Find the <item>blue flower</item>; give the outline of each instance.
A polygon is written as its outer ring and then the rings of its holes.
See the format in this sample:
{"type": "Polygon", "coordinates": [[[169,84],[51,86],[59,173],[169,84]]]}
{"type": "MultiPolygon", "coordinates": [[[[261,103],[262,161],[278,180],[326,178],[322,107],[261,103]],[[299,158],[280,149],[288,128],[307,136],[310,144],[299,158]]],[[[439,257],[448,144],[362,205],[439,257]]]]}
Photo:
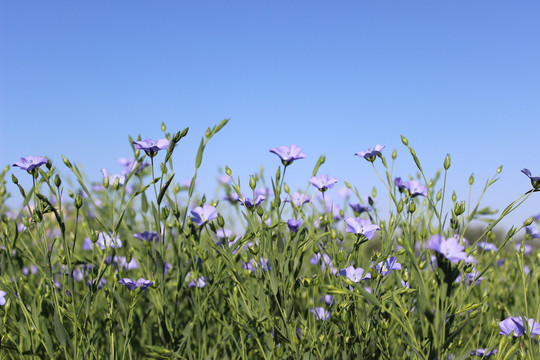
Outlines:
{"type": "Polygon", "coordinates": [[[529,169],[522,169],[521,172],[525,174],[529,178],[534,189],[539,189],[540,187],[540,176],[532,176],[532,175],[529,169]]]}
{"type": "Polygon", "coordinates": [[[355,268],[352,266],[350,266],[346,268],[339,271],[339,275],[341,276],[345,276],[346,277],[355,283],[357,283],[360,281],[367,279],[371,279],[371,273],[367,272],[365,274],[365,270],[361,268],[355,268]]]}
{"type": "Polygon", "coordinates": [[[135,149],[144,150],[148,156],[153,157],[161,150],[167,149],[169,146],[169,142],[166,138],[157,140],[147,139],[143,141],[133,141],[133,146],[134,144],[135,149]]]}
{"type": "Polygon", "coordinates": [[[391,273],[394,270],[401,270],[402,268],[401,264],[397,262],[397,261],[396,257],[390,257],[382,262],[381,262],[376,265],[376,268],[379,273],[384,276],[391,273]]]}
{"type": "Polygon", "coordinates": [[[120,236],[115,236],[113,239],[111,234],[107,234],[102,232],[98,234],[98,238],[96,243],[100,248],[100,249],[104,250],[108,247],[117,248],[121,248],[122,246],[122,242],[119,237],[120,236]]]}
{"type": "Polygon", "coordinates": [[[128,278],[124,278],[118,281],[120,284],[124,285],[131,291],[135,290],[140,287],[141,292],[145,290],[148,287],[153,285],[154,284],[152,281],[141,278],[140,278],[136,281],[134,281],[128,278]]]}
{"type": "Polygon", "coordinates": [[[375,145],[375,147],[373,148],[369,148],[366,150],[361,151],[354,154],[355,155],[362,157],[368,161],[373,162],[376,158],[376,156],[381,155],[381,151],[383,150],[385,146],[379,145],[375,145]]]}
{"type": "Polygon", "coordinates": [[[376,231],[380,230],[379,226],[371,223],[369,219],[356,218],[351,217],[344,220],[347,225],[346,232],[352,233],[356,235],[362,235],[369,240],[374,236],[376,231]]]}
{"type": "Polygon", "coordinates": [[[326,320],[330,317],[330,313],[328,311],[321,307],[317,307],[310,310],[315,315],[315,319],[320,320],[326,320]]]}
{"type": "Polygon", "coordinates": [[[219,216],[215,207],[207,204],[206,204],[202,207],[197,207],[193,210],[191,212],[193,216],[191,220],[198,225],[201,226],[208,221],[215,219],[219,216]]]}
{"type": "MultiPolygon", "coordinates": [[[[500,332],[499,334],[503,335],[508,336],[512,334],[515,337],[521,337],[526,331],[522,317],[509,317],[499,323],[500,332]]],[[[528,320],[529,331],[532,337],[535,335],[540,335],[540,324],[532,318],[528,320]]]]}
{"type": "Polygon", "coordinates": [[[6,292],[1,290],[0,291],[0,306],[2,306],[6,304],[6,300],[5,298],[6,292]]]}
{"type": "Polygon", "coordinates": [[[269,151],[279,156],[281,159],[283,165],[286,166],[290,165],[294,160],[303,159],[306,155],[301,152],[301,148],[293,144],[290,148],[286,146],[281,146],[277,148],[271,148],[269,151]]]}
{"type": "Polygon", "coordinates": [[[48,161],[45,157],[39,156],[29,156],[25,158],[21,156],[20,161],[14,163],[13,166],[18,167],[29,172],[32,172],[38,168],[42,165],[46,164],[48,161]]]}
{"type": "Polygon", "coordinates": [[[313,177],[308,181],[312,184],[319,190],[322,192],[324,192],[329,189],[333,188],[334,184],[338,182],[338,179],[325,174],[323,175],[318,175],[313,177]]]}
{"type": "Polygon", "coordinates": [[[291,232],[296,233],[301,225],[302,225],[302,222],[300,220],[294,219],[289,219],[287,222],[288,227],[291,232]]]}
{"type": "Polygon", "coordinates": [[[471,356],[476,356],[484,358],[487,358],[497,353],[497,349],[491,350],[480,348],[481,349],[474,350],[471,352],[471,356]]]}
{"type": "Polygon", "coordinates": [[[468,256],[464,250],[464,246],[460,245],[457,238],[453,237],[446,239],[441,235],[436,234],[432,236],[428,241],[428,248],[437,252],[441,254],[452,263],[457,263],[460,261],[464,261],[468,263],[474,262],[475,260],[472,256],[468,256]]]}

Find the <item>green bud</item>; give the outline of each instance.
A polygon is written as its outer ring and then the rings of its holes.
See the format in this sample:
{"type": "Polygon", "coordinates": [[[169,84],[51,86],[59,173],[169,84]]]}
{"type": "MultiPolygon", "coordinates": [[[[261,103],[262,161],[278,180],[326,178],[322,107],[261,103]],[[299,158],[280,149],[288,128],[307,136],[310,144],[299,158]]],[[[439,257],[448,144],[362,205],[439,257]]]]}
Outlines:
{"type": "Polygon", "coordinates": [[[404,207],[404,203],[403,200],[400,200],[400,201],[397,206],[397,210],[399,214],[400,213],[402,212],[404,207]]]}
{"type": "Polygon", "coordinates": [[[337,236],[337,233],[335,229],[332,229],[331,232],[331,236],[332,240],[336,240],[337,236]]]}
{"type": "Polygon", "coordinates": [[[465,203],[466,202],[462,201],[458,203],[456,201],[454,208],[454,213],[458,216],[464,213],[465,211],[465,203]]]}
{"type": "Polygon", "coordinates": [[[497,169],[497,173],[501,173],[502,171],[503,166],[502,165],[497,169]]]}
{"type": "Polygon", "coordinates": [[[92,231],[91,235],[90,236],[91,241],[92,243],[96,243],[98,239],[99,235],[99,233],[97,232],[92,231]]]}
{"type": "Polygon", "coordinates": [[[529,226],[533,223],[534,219],[534,217],[529,217],[531,218],[526,219],[524,223],[524,226],[529,226]]]}
{"type": "Polygon", "coordinates": [[[103,186],[106,188],[104,189],[108,189],[109,185],[109,177],[107,176],[103,178],[103,186]]]}
{"type": "Polygon", "coordinates": [[[78,195],[75,197],[74,204],[76,208],[76,209],[80,209],[81,208],[83,203],[82,198],[80,195],[78,195]]]}
{"type": "Polygon", "coordinates": [[[165,220],[169,217],[170,211],[168,207],[163,207],[165,208],[162,208],[161,212],[161,216],[163,220],[165,220]]]}
{"type": "Polygon", "coordinates": [[[311,280],[312,284],[316,286],[317,285],[319,284],[319,279],[317,274],[316,274],[312,276],[311,280]]]}
{"type": "Polygon", "coordinates": [[[63,155],[62,154],[62,158],[64,163],[67,167],[71,169],[72,167],[72,165],[68,159],[63,155]]]}
{"type": "Polygon", "coordinates": [[[166,126],[164,122],[163,121],[161,125],[161,129],[164,133],[166,130],[166,126]]]}
{"type": "Polygon", "coordinates": [[[474,174],[471,174],[469,178],[469,185],[471,185],[471,187],[474,183],[474,174]]]}
{"type": "Polygon", "coordinates": [[[228,176],[231,176],[232,172],[230,168],[227,166],[225,166],[225,171],[228,176]]]}
{"type": "Polygon", "coordinates": [[[285,193],[290,194],[290,190],[289,186],[285,183],[284,185],[284,189],[285,193]]]}
{"type": "Polygon", "coordinates": [[[392,156],[392,158],[394,161],[397,157],[397,151],[398,150],[394,149],[391,156],[392,156]]]}
{"type": "Polygon", "coordinates": [[[18,180],[16,176],[13,174],[12,175],[12,182],[17,185],[18,184],[18,180]]]}
{"type": "Polygon", "coordinates": [[[113,188],[114,190],[118,190],[118,189],[120,186],[119,182],[119,178],[117,177],[116,177],[113,183],[113,188]]]}
{"type": "MultiPolygon", "coordinates": [[[[373,186],[372,193],[372,198],[376,198],[377,194],[377,189],[374,187],[373,186]]],[[[371,203],[370,205],[372,205],[371,203]]]]}
{"type": "Polygon", "coordinates": [[[260,217],[263,216],[264,212],[263,208],[260,206],[258,206],[257,209],[257,213],[260,217]]]}
{"type": "Polygon", "coordinates": [[[277,346],[276,346],[275,350],[275,354],[277,358],[282,358],[284,353],[283,347],[279,345],[277,346]]]}
{"type": "Polygon", "coordinates": [[[279,166],[276,172],[276,184],[278,184],[280,182],[281,178],[281,169],[279,166]]]}
{"type": "Polygon", "coordinates": [[[52,165],[52,163],[50,159],[47,159],[47,163],[45,165],[49,171],[50,169],[51,171],[52,165]]]}
{"type": "Polygon", "coordinates": [[[410,213],[414,213],[416,210],[416,206],[415,202],[411,201],[409,204],[408,211],[410,213]]]}
{"type": "Polygon", "coordinates": [[[352,187],[350,183],[346,181],[344,181],[345,186],[349,189],[352,189],[352,187]]]}
{"type": "Polygon", "coordinates": [[[451,164],[451,159],[449,154],[447,154],[445,158],[444,163],[443,165],[445,170],[448,170],[450,168],[451,164]]]}
{"type": "Polygon", "coordinates": [[[309,278],[303,278],[302,281],[302,285],[305,287],[309,287],[311,284],[311,279],[309,278]]]}
{"type": "Polygon", "coordinates": [[[259,252],[259,248],[257,244],[253,244],[253,245],[249,247],[250,254],[251,252],[253,255],[257,255],[259,252]]]}
{"type": "Polygon", "coordinates": [[[56,174],[55,177],[54,181],[57,188],[58,186],[58,189],[61,185],[61,183],[62,183],[60,178],[58,174],[56,174]]]}
{"type": "Polygon", "coordinates": [[[439,190],[436,195],[436,200],[437,202],[441,200],[442,196],[442,190],[439,190]]]}
{"type": "Polygon", "coordinates": [[[408,141],[405,136],[401,135],[401,139],[402,143],[406,146],[408,146],[408,141]]]}
{"type": "Polygon", "coordinates": [[[225,224],[223,216],[219,215],[217,219],[218,226],[223,227],[225,224]]]}
{"type": "Polygon", "coordinates": [[[249,185],[252,190],[254,190],[256,186],[256,181],[253,175],[250,175],[249,185]]]}
{"type": "Polygon", "coordinates": [[[455,202],[457,201],[457,196],[454,190],[452,196],[452,201],[455,202]]]}
{"type": "Polygon", "coordinates": [[[424,270],[426,266],[426,262],[425,261],[421,261],[418,266],[420,270],[424,270]]]}
{"type": "Polygon", "coordinates": [[[344,218],[345,214],[343,210],[344,209],[340,209],[340,217],[343,218],[344,218]]]}
{"type": "Polygon", "coordinates": [[[520,251],[520,255],[523,255],[521,256],[525,255],[525,245],[524,247],[525,243],[523,241],[520,246],[519,253],[520,251]]]}
{"type": "Polygon", "coordinates": [[[204,261],[206,261],[208,258],[208,253],[207,249],[204,249],[201,255],[201,259],[204,261]]]}

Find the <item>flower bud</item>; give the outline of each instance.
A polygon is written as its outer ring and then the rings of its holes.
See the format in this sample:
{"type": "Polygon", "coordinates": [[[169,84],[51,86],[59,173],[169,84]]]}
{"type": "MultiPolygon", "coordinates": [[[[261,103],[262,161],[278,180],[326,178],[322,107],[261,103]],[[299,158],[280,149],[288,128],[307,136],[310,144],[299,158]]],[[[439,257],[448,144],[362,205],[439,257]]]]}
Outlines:
{"type": "Polygon", "coordinates": [[[250,254],[251,252],[253,255],[257,255],[259,252],[259,248],[257,244],[253,244],[253,245],[249,247],[250,254]]]}
{"type": "Polygon", "coordinates": [[[262,207],[260,206],[258,206],[257,209],[257,213],[260,217],[261,216],[264,214],[264,211],[262,207]]]}
{"type": "Polygon", "coordinates": [[[161,216],[163,220],[165,220],[169,217],[170,211],[168,207],[163,207],[165,208],[162,208],[161,212],[161,216]]]}
{"type": "Polygon", "coordinates": [[[377,193],[377,189],[374,187],[373,186],[372,193],[372,197],[373,199],[369,200],[371,199],[368,199],[368,200],[370,203],[370,205],[373,205],[373,200],[375,197],[376,199],[377,193]]]}
{"type": "Polygon", "coordinates": [[[285,183],[284,185],[284,189],[285,193],[290,194],[290,190],[289,186],[285,183]]]}
{"type": "Polygon", "coordinates": [[[250,175],[249,185],[252,190],[254,190],[256,186],[256,181],[253,175],[250,175]]]}
{"type": "Polygon", "coordinates": [[[409,205],[408,209],[409,213],[414,213],[416,210],[416,205],[414,201],[411,201],[409,204],[409,205]]]}
{"type": "Polygon", "coordinates": [[[452,196],[452,201],[455,202],[457,201],[457,196],[454,190],[452,196]]]}
{"type": "Polygon", "coordinates": [[[164,122],[163,121],[161,125],[161,129],[164,133],[166,130],[166,126],[164,122]]]}
{"type": "Polygon", "coordinates": [[[57,188],[58,186],[58,189],[61,185],[61,183],[62,183],[60,178],[58,174],[56,174],[55,177],[54,181],[57,188]]]}
{"type": "MultiPolygon", "coordinates": [[[[276,184],[278,184],[280,182],[281,178],[281,169],[279,166],[276,172],[276,184]]],[[[283,161],[282,162],[284,165],[285,166],[289,165],[287,164],[283,161]]],[[[262,172],[261,173],[262,175],[262,172]]]]}
{"type": "Polygon", "coordinates": [[[231,176],[232,172],[230,168],[227,166],[225,166],[225,171],[228,176],[231,176]]]}
{"type": "Polygon", "coordinates": [[[469,178],[469,185],[471,185],[471,187],[474,183],[474,174],[471,174],[469,178]]]}
{"type": "Polygon", "coordinates": [[[75,198],[74,203],[74,207],[75,205],[76,209],[80,209],[81,208],[83,203],[82,198],[80,195],[77,195],[75,198]]]}
{"type": "Polygon", "coordinates": [[[445,158],[444,163],[443,165],[445,170],[448,170],[450,168],[451,164],[451,159],[449,154],[447,154],[445,158]]]}
{"type": "Polygon", "coordinates": [[[531,218],[526,219],[524,223],[524,226],[529,226],[533,223],[534,219],[534,217],[529,217],[531,218]]]}
{"type": "Polygon", "coordinates": [[[454,213],[458,216],[464,213],[465,211],[465,203],[466,202],[462,201],[458,203],[456,201],[454,208],[454,213]]]}
{"type": "Polygon", "coordinates": [[[311,279],[307,278],[303,278],[302,281],[301,280],[303,286],[305,287],[309,287],[311,284],[311,279]]]}
{"type": "Polygon", "coordinates": [[[503,166],[502,165],[497,169],[497,173],[501,173],[502,171],[503,166]]]}
{"type": "Polygon", "coordinates": [[[72,165],[68,159],[63,155],[62,154],[62,158],[64,163],[68,168],[72,168],[72,165]]]}
{"type": "Polygon", "coordinates": [[[13,174],[12,175],[12,182],[16,185],[18,184],[18,180],[16,176],[13,174]]]}
{"type": "Polygon", "coordinates": [[[314,275],[313,275],[311,279],[311,283],[316,286],[317,285],[319,284],[319,279],[317,274],[316,274],[314,275]]]}
{"type": "Polygon", "coordinates": [[[219,227],[223,227],[225,224],[223,216],[219,215],[217,219],[217,222],[219,227]]]}
{"type": "Polygon", "coordinates": [[[120,185],[119,181],[120,181],[118,177],[116,177],[113,183],[113,188],[114,190],[118,190],[118,189],[120,185]]]}
{"type": "Polygon", "coordinates": [[[404,203],[403,200],[400,200],[400,201],[397,206],[397,212],[400,213],[402,212],[404,207],[404,203]]]}
{"type": "Polygon", "coordinates": [[[105,189],[108,189],[109,185],[109,177],[107,176],[106,175],[103,179],[103,185],[105,189]]]}
{"type": "Polygon", "coordinates": [[[402,143],[406,146],[408,146],[408,141],[405,136],[401,135],[401,139],[402,143]]]}
{"type": "Polygon", "coordinates": [[[392,156],[392,158],[394,161],[397,157],[397,153],[396,149],[394,149],[391,156],[392,156]]]}

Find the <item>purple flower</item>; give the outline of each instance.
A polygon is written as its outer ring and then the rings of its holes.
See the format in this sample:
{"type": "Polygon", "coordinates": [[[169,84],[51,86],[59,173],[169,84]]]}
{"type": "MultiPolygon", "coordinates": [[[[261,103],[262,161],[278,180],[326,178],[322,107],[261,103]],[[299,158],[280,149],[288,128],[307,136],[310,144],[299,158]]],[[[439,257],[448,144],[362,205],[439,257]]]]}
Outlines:
{"type": "Polygon", "coordinates": [[[44,157],[40,156],[29,156],[25,158],[21,156],[20,161],[14,163],[13,166],[18,167],[29,172],[32,172],[38,168],[42,165],[46,164],[48,161],[48,159],[44,157]]]}
{"type": "Polygon", "coordinates": [[[143,231],[145,232],[133,234],[133,238],[134,237],[142,241],[156,241],[158,240],[158,236],[157,232],[153,232],[143,231]]]}
{"type": "Polygon", "coordinates": [[[484,250],[485,251],[497,251],[497,246],[491,243],[487,242],[479,242],[475,245],[480,248],[484,250]]]}
{"type": "Polygon", "coordinates": [[[220,184],[227,185],[231,183],[231,178],[230,176],[225,174],[220,174],[217,179],[220,184]]]}
{"type": "Polygon", "coordinates": [[[380,227],[376,225],[371,223],[369,219],[356,218],[351,217],[344,220],[347,225],[346,232],[352,233],[358,235],[362,235],[369,240],[374,236],[376,231],[380,230],[380,227]]]}
{"type": "MultiPolygon", "coordinates": [[[[470,285],[476,278],[475,285],[478,285],[483,279],[484,281],[484,277],[478,277],[479,273],[477,270],[472,271],[474,272],[466,273],[465,276],[464,281],[468,284],[470,285]]],[[[462,278],[462,274],[460,274],[456,279],[454,282],[457,283],[459,283],[463,281],[462,278]]]]}
{"type": "Polygon", "coordinates": [[[188,282],[188,287],[191,287],[204,288],[206,285],[205,277],[202,276],[198,278],[193,278],[189,272],[186,276],[185,281],[188,282]]]}
{"type": "Polygon", "coordinates": [[[528,234],[532,237],[530,238],[540,238],[540,233],[539,229],[535,226],[534,225],[530,225],[525,227],[526,231],[526,234],[528,234]]]}
{"type": "Polygon", "coordinates": [[[215,207],[207,204],[206,204],[202,207],[197,207],[193,210],[191,212],[193,216],[191,219],[194,222],[198,225],[201,226],[208,221],[215,219],[219,216],[215,207]]]}
{"type": "Polygon", "coordinates": [[[302,222],[300,220],[294,219],[289,219],[287,222],[288,227],[291,232],[296,233],[301,225],[302,225],[302,222]]]}
{"type": "Polygon", "coordinates": [[[217,236],[221,239],[227,239],[233,236],[233,231],[229,229],[221,228],[220,228],[216,230],[216,232],[217,236]]]}
{"type": "Polygon", "coordinates": [[[255,207],[259,206],[262,201],[265,200],[265,196],[261,194],[260,194],[256,196],[255,200],[246,197],[242,202],[242,199],[240,197],[238,200],[239,202],[246,207],[252,209],[255,207]]]}
{"type": "Polygon", "coordinates": [[[299,208],[304,204],[310,202],[310,198],[307,194],[303,194],[296,192],[295,192],[290,195],[290,201],[289,199],[285,199],[285,201],[290,202],[292,202],[295,206],[299,208]]]}
{"type": "Polygon", "coordinates": [[[98,234],[98,238],[96,244],[101,248],[99,249],[105,250],[106,247],[119,248],[123,247],[122,246],[122,242],[119,237],[120,236],[114,236],[116,237],[112,238],[111,234],[107,234],[102,232],[98,234]]]}
{"type": "MultiPolygon", "coordinates": [[[[507,336],[513,334],[514,337],[518,337],[522,336],[525,332],[525,328],[522,317],[509,317],[499,323],[500,332],[499,334],[507,336]]],[[[532,319],[528,319],[528,324],[531,337],[535,335],[540,335],[540,324],[531,318],[532,319]]]]}
{"type": "Polygon", "coordinates": [[[382,262],[381,262],[376,265],[376,268],[379,273],[384,276],[391,273],[394,270],[401,270],[402,268],[401,264],[397,262],[397,261],[396,257],[390,257],[382,262]]]}
{"type": "Polygon", "coordinates": [[[111,258],[112,257],[108,256],[104,259],[107,263],[112,264],[110,263],[117,265],[117,267],[122,269],[126,271],[138,268],[138,264],[134,258],[133,257],[129,263],[128,264],[126,257],[124,256],[115,256],[111,260],[111,258]]]}
{"type": "Polygon", "coordinates": [[[150,165],[147,161],[141,162],[136,162],[133,158],[122,157],[117,160],[118,165],[119,164],[125,168],[121,171],[123,175],[127,175],[134,171],[135,174],[139,174],[142,170],[150,165]]]}
{"type": "Polygon", "coordinates": [[[394,181],[395,186],[398,187],[399,192],[402,192],[407,189],[411,197],[414,197],[419,195],[423,196],[427,196],[427,188],[422,184],[415,180],[405,181],[404,183],[400,177],[396,177],[394,181]]]}
{"type": "Polygon", "coordinates": [[[369,206],[364,206],[362,203],[354,204],[349,203],[349,205],[353,210],[355,212],[359,214],[364,213],[362,212],[367,212],[371,211],[371,207],[369,206]]]}
{"type": "Polygon", "coordinates": [[[128,278],[124,278],[118,281],[118,282],[123,285],[124,285],[131,291],[135,290],[140,287],[141,292],[145,290],[148,287],[153,285],[154,284],[152,281],[143,279],[144,278],[140,278],[136,281],[134,281],[128,278]]]}
{"type": "Polygon", "coordinates": [[[308,181],[312,184],[319,190],[322,192],[324,192],[329,189],[333,188],[334,184],[338,182],[338,179],[335,178],[325,174],[323,175],[318,175],[313,177],[308,181]]]}
{"type": "Polygon", "coordinates": [[[279,156],[281,159],[283,165],[286,166],[290,165],[294,160],[303,159],[306,155],[301,152],[301,148],[293,144],[290,148],[286,146],[281,146],[278,148],[271,148],[269,151],[279,156]]]}
{"type": "Polygon", "coordinates": [[[4,291],[0,290],[0,306],[2,306],[6,304],[6,302],[5,295],[8,294],[4,291]]]}
{"type": "Polygon", "coordinates": [[[259,266],[264,272],[266,272],[270,269],[270,265],[268,263],[268,259],[264,258],[260,258],[258,263],[255,259],[251,259],[247,264],[243,263],[243,268],[249,270],[247,271],[258,273],[259,266]]]}
{"type": "Polygon", "coordinates": [[[321,266],[321,270],[324,270],[327,265],[328,267],[329,265],[331,274],[335,275],[338,271],[334,266],[333,268],[333,263],[330,257],[326,254],[317,253],[310,259],[310,263],[315,265],[320,264],[321,266]]]}
{"type": "Polygon", "coordinates": [[[381,151],[383,150],[385,146],[379,145],[375,145],[375,147],[373,148],[369,148],[366,150],[361,151],[354,154],[355,155],[362,157],[367,160],[371,162],[373,162],[376,158],[376,156],[381,155],[381,151]]]}
{"type": "Polygon", "coordinates": [[[339,275],[347,277],[347,278],[356,283],[363,280],[367,279],[371,279],[371,273],[367,272],[366,274],[363,268],[355,268],[352,266],[350,266],[346,268],[339,271],[339,275]]]}
{"type": "Polygon", "coordinates": [[[334,304],[333,296],[331,295],[325,295],[321,297],[321,301],[325,303],[328,306],[330,306],[334,304]]]}
{"type": "Polygon", "coordinates": [[[453,237],[446,239],[441,235],[438,234],[431,237],[428,242],[428,248],[437,252],[441,254],[452,263],[457,263],[462,260],[468,263],[474,262],[476,260],[471,256],[467,256],[463,246],[459,244],[458,239],[453,237]]]}
{"type": "Polygon", "coordinates": [[[169,146],[169,142],[166,138],[157,140],[147,139],[143,141],[133,141],[133,146],[134,144],[135,149],[143,149],[148,156],[153,157],[161,150],[167,149],[169,146]]]}
{"type": "Polygon", "coordinates": [[[521,172],[528,176],[534,189],[536,189],[540,188],[540,176],[532,176],[530,170],[526,169],[522,169],[521,172]]]}
{"type": "Polygon", "coordinates": [[[481,349],[474,350],[471,352],[471,356],[476,356],[480,357],[487,358],[497,353],[497,349],[491,350],[485,349],[479,348],[481,349]]]}
{"type": "Polygon", "coordinates": [[[316,321],[317,320],[326,320],[330,317],[330,313],[328,311],[321,307],[317,307],[310,310],[313,314],[314,313],[316,321]]]}

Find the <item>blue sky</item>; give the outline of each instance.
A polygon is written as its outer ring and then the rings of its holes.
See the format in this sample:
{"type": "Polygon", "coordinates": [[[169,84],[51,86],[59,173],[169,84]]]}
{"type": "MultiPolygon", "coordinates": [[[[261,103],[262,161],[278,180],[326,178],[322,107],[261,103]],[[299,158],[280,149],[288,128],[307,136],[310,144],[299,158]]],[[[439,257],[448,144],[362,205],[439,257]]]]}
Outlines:
{"type": "MultiPolygon", "coordinates": [[[[172,132],[190,126],[190,132],[176,150],[175,168],[179,179],[192,176],[196,150],[205,129],[228,117],[232,120],[208,145],[199,175],[199,189],[213,195],[219,168],[227,165],[247,184],[248,175],[263,165],[268,175],[273,174],[280,161],[267,150],[274,146],[298,144],[308,156],[287,169],[287,179],[292,189],[305,187],[318,156],[325,153],[327,161],[320,171],[354,184],[367,195],[375,184],[382,193],[382,186],[368,163],[352,154],[377,144],[386,145],[385,155],[398,148],[396,174],[405,177],[416,172],[413,161],[401,143],[399,134],[404,134],[415,149],[428,176],[440,168],[447,152],[452,156],[449,185],[463,201],[468,199],[468,177],[475,173],[474,200],[500,164],[504,166],[501,178],[486,195],[484,203],[500,209],[530,188],[529,180],[519,171],[525,167],[540,175],[537,145],[540,132],[540,27],[538,2],[466,1],[439,2],[399,1],[271,1],[158,1],[103,1],[81,2],[51,0],[46,2],[0,2],[0,165],[13,164],[20,156],[41,155],[50,157],[66,175],[61,153],[80,165],[91,179],[100,180],[102,166],[118,172],[117,158],[131,154],[127,135],[160,138],[162,120],[172,132]]],[[[520,224],[526,217],[540,213],[538,196],[534,196],[506,222],[520,224]]],[[[13,169],[20,179],[25,174],[13,169]]],[[[20,196],[9,186],[15,198],[20,196]]]]}

